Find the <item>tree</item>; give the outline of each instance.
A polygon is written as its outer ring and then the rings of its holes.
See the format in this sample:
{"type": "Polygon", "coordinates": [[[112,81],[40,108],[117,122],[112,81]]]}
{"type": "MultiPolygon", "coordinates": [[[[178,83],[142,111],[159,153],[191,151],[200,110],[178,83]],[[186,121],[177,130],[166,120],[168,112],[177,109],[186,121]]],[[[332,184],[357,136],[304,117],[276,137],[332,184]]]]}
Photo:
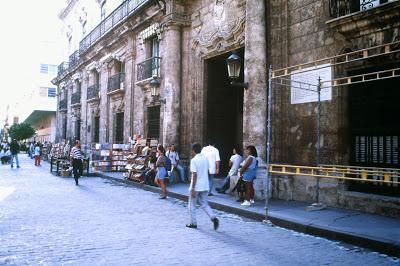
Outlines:
{"type": "Polygon", "coordinates": [[[15,124],[10,127],[9,132],[11,139],[15,139],[19,141],[22,140],[30,138],[35,135],[36,132],[35,131],[31,126],[30,124],[26,123],[21,123],[19,124],[15,124]]]}

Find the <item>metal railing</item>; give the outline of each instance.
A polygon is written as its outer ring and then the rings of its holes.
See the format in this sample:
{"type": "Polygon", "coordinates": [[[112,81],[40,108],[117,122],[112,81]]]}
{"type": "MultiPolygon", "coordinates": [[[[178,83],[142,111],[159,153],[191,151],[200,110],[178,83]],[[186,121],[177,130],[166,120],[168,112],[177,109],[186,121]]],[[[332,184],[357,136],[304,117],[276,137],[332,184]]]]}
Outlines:
{"type": "Polygon", "coordinates": [[[79,52],[78,50],[76,51],[72,54],[69,57],[69,66],[70,68],[74,67],[77,63],[79,59],[79,52]]]}
{"type": "Polygon", "coordinates": [[[62,75],[68,70],[69,64],[68,62],[62,62],[58,67],[58,75],[62,75]]]}
{"type": "Polygon", "coordinates": [[[330,16],[336,18],[343,16],[360,11],[368,10],[369,9],[380,5],[389,2],[388,0],[330,0],[330,16]]]}
{"type": "Polygon", "coordinates": [[[79,92],[75,92],[74,94],[73,92],[71,99],[71,103],[72,105],[76,104],[80,104],[81,100],[81,93],[79,92]]]}
{"type": "Polygon", "coordinates": [[[95,85],[93,85],[87,88],[87,100],[95,99],[99,98],[99,85],[97,84],[95,85]]]}
{"type": "Polygon", "coordinates": [[[63,110],[67,109],[67,101],[65,98],[64,100],[60,100],[59,103],[59,110],[63,110]]]}
{"type": "Polygon", "coordinates": [[[125,73],[118,73],[108,78],[108,85],[107,90],[108,92],[112,92],[118,90],[122,90],[124,89],[123,86],[125,75],[125,73]]]}
{"type": "Polygon", "coordinates": [[[137,65],[137,81],[145,80],[154,76],[160,77],[160,75],[161,57],[152,57],[138,64],[137,65]]]}
{"type": "Polygon", "coordinates": [[[98,40],[122,21],[137,11],[146,4],[152,0],[126,0],[120,5],[108,16],[103,20],[86,36],[82,39],[79,45],[79,52],[83,53],[92,45],[98,40]]]}
{"type": "Polygon", "coordinates": [[[269,174],[305,176],[309,176],[313,177],[337,179],[353,181],[357,181],[375,183],[383,183],[396,186],[400,185],[400,169],[384,169],[380,168],[376,169],[371,167],[367,168],[347,166],[317,166],[319,167],[287,165],[279,164],[269,164],[269,174]]]}

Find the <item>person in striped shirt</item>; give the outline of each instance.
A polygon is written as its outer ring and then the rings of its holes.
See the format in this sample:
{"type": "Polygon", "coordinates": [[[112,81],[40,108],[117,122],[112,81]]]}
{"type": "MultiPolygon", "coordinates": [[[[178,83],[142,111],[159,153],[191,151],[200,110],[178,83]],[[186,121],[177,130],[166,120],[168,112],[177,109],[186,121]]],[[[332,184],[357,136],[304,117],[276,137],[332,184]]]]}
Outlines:
{"type": "Polygon", "coordinates": [[[83,158],[81,149],[81,145],[79,140],[76,140],[75,142],[75,146],[71,149],[70,156],[71,163],[73,168],[73,173],[75,181],[76,186],[78,186],[78,179],[82,176],[83,170],[83,164],[82,160],[83,158]]]}

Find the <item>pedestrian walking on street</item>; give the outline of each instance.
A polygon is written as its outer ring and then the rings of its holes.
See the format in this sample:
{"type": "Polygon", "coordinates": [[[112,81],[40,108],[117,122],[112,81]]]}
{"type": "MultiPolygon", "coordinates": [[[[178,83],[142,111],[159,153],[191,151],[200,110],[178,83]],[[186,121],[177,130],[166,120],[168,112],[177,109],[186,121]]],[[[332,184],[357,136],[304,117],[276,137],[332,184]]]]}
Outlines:
{"type": "Polygon", "coordinates": [[[209,141],[209,145],[203,148],[201,152],[208,160],[209,166],[209,191],[208,196],[213,196],[212,189],[213,191],[214,182],[214,178],[219,174],[220,168],[220,156],[219,151],[211,141],[209,141]]]}
{"type": "Polygon", "coordinates": [[[71,149],[70,156],[71,164],[73,168],[73,173],[75,181],[76,186],[80,185],[79,184],[78,181],[81,176],[82,176],[83,172],[83,158],[81,149],[81,145],[79,140],[76,140],[75,142],[75,146],[71,149]]]}
{"type": "Polygon", "coordinates": [[[13,168],[13,163],[15,158],[16,163],[16,167],[19,168],[20,168],[18,157],[18,153],[20,152],[20,146],[17,141],[18,140],[14,139],[13,140],[10,145],[11,159],[10,158],[11,168],[13,168]]]}
{"type": "Polygon", "coordinates": [[[157,171],[155,179],[155,184],[161,188],[161,192],[160,199],[166,199],[167,197],[166,182],[167,176],[166,161],[165,150],[163,146],[162,145],[158,145],[157,149],[157,153],[158,155],[156,163],[157,171]]]}
{"type": "Polygon", "coordinates": [[[41,166],[41,147],[40,142],[37,142],[35,146],[34,151],[35,166],[41,166]]]}
{"type": "Polygon", "coordinates": [[[214,230],[217,230],[219,226],[219,221],[218,219],[210,207],[208,203],[209,181],[209,169],[208,160],[201,152],[201,145],[197,143],[192,145],[192,159],[190,163],[191,178],[191,182],[189,188],[190,195],[189,196],[189,211],[190,223],[186,225],[186,227],[193,228],[197,228],[196,213],[196,202],[198,202],[202,208],[209,217],[213,223],[214,230]]]}
{"type": "Polygon", "coordinates": [[[240,205],[245,206],[250,206],[253,202],[254,204],[254,194],[253,181],[256,177],[256,170],[258,163],[257,159],[258,155],[255,147],[251,145],[246,147],[245,152],[245,153],[247,157],[243,163],[243,165],[240,170],[238,175],[242,178],[245,183],[246,192],[245,195],[245,201],[240,205]]]}

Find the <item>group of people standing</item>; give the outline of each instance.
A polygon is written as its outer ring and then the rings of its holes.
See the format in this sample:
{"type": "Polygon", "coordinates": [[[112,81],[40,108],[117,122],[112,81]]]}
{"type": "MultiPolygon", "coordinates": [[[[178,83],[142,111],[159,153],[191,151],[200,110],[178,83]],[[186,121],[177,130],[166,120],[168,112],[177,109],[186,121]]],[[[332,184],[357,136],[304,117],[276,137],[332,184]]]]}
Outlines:
{"type": "MultiPolygon", "coordinates": [[[[253,182],[256,177],[256,170],[258,163],[257,158],[258,156],[256,148],[252,145],[246,147],[245,152],[245,160],[243,157],[240,146],[233,147],[233,154],[229,161],[230,170],[221,187],[214,189],[219,193],[225,193],[230,187],[231,176],[239,176],[239,182],[244,182],[245,192],[238,201],[242,202],[241,206],[249,206],[254,203],[254,191],[253,182]]],[[[160,198],[164,200],[167,196],[167,183],[172,184],[175,175],[174,170],[179,173],[182,182],[187,182],[185,176],[183,167],[179,163],[179,157],[175,145],[171,145],[167,152],[162,145],[158,145],[156,159],[154,166],[156,170],[155,180],[155,184],[161,188],[161,193],[160,198]],[[173,165],[171,169],[167,168],[169,164],[173,165]]],[[[208,160],[208,183],[207,196],[213,196],[214,178],[220,174],[220,165],[221,161],[219,151],[214,145],[210,144],[202,148],[200,152],[208,160]]]]}
{"type": "Polygon", "coordinates": [[[41,163],[41,155],[42,146],[40,142],[30,142],[24,143],[23,142],[21,146],[16,139],[13,139],[10,144],[6,141],[1,142],[0,151],[1,164],[10,164],[11,168],[15,167],[14,166],[14,162],[15,160],[16,168],[20,168],[19,160],[18,155],[20,153],[21,149],[26,147],[26,152],[30,158],[35,160],[35,166],[41,166],[40,161],[41,163]]]}
{"type": "MultiPolygon", "coordinates": [[[[197,228],[196,213],[196,204],[200,204],[202,208],[210,218],[213,223],[215,231],[218,227],[219,221],[208,204],[207,196],[213,196],[212,192],[214,183],[213,180],[220,172],[220,157],[218,149],[213,145],[208,145],[204,147],[197,143],[191,146],[191,152],[192,158],[190,162],[189,209],[190,224],[185,225],[190,228],[197,228]]],[[[250,206],[254,201],[254,194],[253,181],[256,177],[256,170],[258,163],[257,159],[258,155],[255,146],[247,146],[245,150],[246,159],[243,159],[240,147],[235,147],[229,163],[231,168],[228,175],[224,180],[222,187],[216,189],[217,192],[224,193],[229,188],[231,176],[239,175],[240,181],[244,182],[246,191],[242,206],[250,206]]],[[[179,157],[176,161],[170,158],[171,153],[176,151],[175,146],[167,152],[162,145],[158,145],[157,150],[157,159],[155,163],[156,171],[155,182],[161,189],[160,199],[167,199],[168,164],[173,162],[176,166],[179,161],[179,157]]],[[[179,166],[183,169],[178,171],[181,177],[182,181],[185,181],[183,166],[179,166]]]]}
{"type": "Polygon", "coordinates": [[[230,188],[231,177],[235,176],[239,176],[238,182],[243,182],[244,184],[245,191],[244,195],[241,195],[238,201],[242,202],[241,206],[249,206],[254,203],[254,191],[253,182],[256,177],[256,170],[258,163],[257,159],[258,155],[255,147],[251,145],[246,147],[245,152],[245,158],[244,160],[241,152],[241,148],[237,145],[233,150],[233,154],[229,161],[230,170],[227,176],[223,181],[222,186],[216,189],[217,192],[223,194],[230,188]]]}
{"type": "Polygon", "coordinates": [[[179,155],[174,144],[171,144],[167,152],[162,145],[157,145],[157,150],[155,166],[156,170],[155,180],[155,184],[161,188],[161,192],[160,199],[167,199],[167,190],[166,188],[168,184],[171,185],[174,183],[176,173],[179,174],[179,177],[182,182],[187,182],[184,171],[184,169],[180,163],[179,155]]]}

